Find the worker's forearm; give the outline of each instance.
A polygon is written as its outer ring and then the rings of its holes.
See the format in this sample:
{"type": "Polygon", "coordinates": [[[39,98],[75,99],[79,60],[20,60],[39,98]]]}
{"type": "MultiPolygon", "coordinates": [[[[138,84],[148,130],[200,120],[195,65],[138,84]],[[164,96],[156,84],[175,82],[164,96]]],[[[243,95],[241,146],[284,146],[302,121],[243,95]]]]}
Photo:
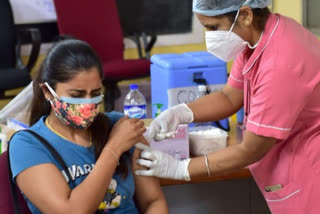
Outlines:
{"type": "MultiPolygon", "coordinates": [[[[224,149],[207,155],[208,159],[208,163],[211,175],[217,175],[226,173],[231,172],[235,170],[240,169],[251,164],[255,162],[258,158],[253,156],[246,151],[240,143],[236,145],[232,146],[224,149]]],[[[207,171],[205,163],[204,156],[199,156],[201,157],[192,158],[188,168],[191,178],[201,176],[207,176],[207,171]]]]}
{"type": "Polygon", "coordinates": [[[234,105],[226,95],[221,91],[219,91],[200,98],[193,102],[188,104],[189,108],[191,109],[194,114],[194,121],[196,122],[215,121],[223,119],[228,117],[232,115],[238,111],[241,106],[237,105],[234,105]]]}
{"type": "MultiPolygon", "coordinates": [[[[207,155],[209,164],[210,174],[217,175],[227,173],[244,167],[254,163],[260,160],[270,150],[277,140],[277,139],[269,137],[260,136],[253,133],[249,131],[245,131],[244,136],[242,143],[231,146],[213,153],[207,155]]],[[[202,157],[193,158],[190,163],[188,168],[191,178],[193,177],[207,175],[207,169],[205,163],[203,155],[202,157]]]]}

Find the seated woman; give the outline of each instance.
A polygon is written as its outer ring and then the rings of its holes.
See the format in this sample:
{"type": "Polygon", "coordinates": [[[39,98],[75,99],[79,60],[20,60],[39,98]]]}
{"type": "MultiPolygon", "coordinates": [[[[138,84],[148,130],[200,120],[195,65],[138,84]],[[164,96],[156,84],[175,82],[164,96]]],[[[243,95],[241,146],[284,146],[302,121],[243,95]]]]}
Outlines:
{"type": "Polygon", "coordinates": [[[66,163],[72,179],[68,179],[62,167],[46,148],[31,134],[23,131],[16,134],[12,139],[10,145],[10,158],[13,177],[23,194],[32,213],[49,213],[58,214],[107,212],[108,213],[168,213],[167,204],[158,181],[154,178],[140,177],[132,173],[136,168],[135,158],[139,155],[139,151],[134,151],[134,144],[141,142],[147,143],[143,136],[145,130],[143,122],[137,119],[131,119],[119,113],[114,112],[103,114],[98,112],[102,99],[102,80],[103,76],[102,67],[98,57],[93,50],[87,43],[77,40],[65,40],[54,45],[49,52],[33,82],[34,92],[31,109],[30,129],[46,139],[58,152],[66,163]]]}

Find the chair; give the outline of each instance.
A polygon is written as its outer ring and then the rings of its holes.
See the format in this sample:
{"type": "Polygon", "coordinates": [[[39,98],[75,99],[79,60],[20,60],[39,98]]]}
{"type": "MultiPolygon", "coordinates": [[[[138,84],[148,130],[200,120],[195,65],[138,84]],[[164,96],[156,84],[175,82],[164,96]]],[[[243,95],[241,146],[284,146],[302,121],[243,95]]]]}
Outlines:
{"type": "Polygon", "coordinates": [[[9,0],[0,0],[0,27],[1,31],[0,36],[0,99],[10,99],[15,96],[6,96],[4,91],[27,86],[31,81],[31,77],[30,73],[38,57],[40,48],[41,38],[40,32],[34,28],[23,28],[16,31],[13,20],[13,15],[9,0]],[[28,43],[31,38],[32,45],[31,53],[28,61],[26,65],[23,64],[21,58],[21,43],[28,43]]]}
{"type": "MultiPolygon", "coordinates": [[[[115,0],[80,0],[82,1],[74,0],[54,0],[57,17],[58,26],[60,34],[66,34],[87,42],[93,47],[101,59],[103,64],[104,75],[104,79],[103,83],[105,88],[105,110],[110,111],[114,109],[114,103],[117,98],[120,97],[120,91],[117,85],[118,81],[142,77],[150,75],[150,61],[147,59],[142,59],[124,60],[123,51],[124,53],[123,34],[115,0]]],[[[150,42],[145,51],[149,52],[155,41],[154,37],[150,42]]]]}
{"type": "MultiPolygon", "coordinates": [[[[14,214],[14,210],[12,197],[11,195],[10,186],[8,166],[8,156],[7,152],[5,152],[0,155],[0,185],[1,189],[0,194],[0,213],[3,214],[14,214]]],[[[28,208],[27,204],[17,187],[17,194],[20,207],[21,214],[31,214],[31,213],[28,208]]]]}

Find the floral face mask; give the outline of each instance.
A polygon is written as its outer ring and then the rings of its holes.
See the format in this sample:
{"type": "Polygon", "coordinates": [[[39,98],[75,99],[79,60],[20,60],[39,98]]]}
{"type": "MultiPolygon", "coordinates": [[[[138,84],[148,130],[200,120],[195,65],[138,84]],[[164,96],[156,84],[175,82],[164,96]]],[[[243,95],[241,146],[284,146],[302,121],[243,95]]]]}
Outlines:
{"type": "Polygon", "coordinates": [[[50,101],[51,106],[56,116],[62,123],[71,127],[81,129],[89,127],[94,121],[99,112],[99,108],[100,108],[103,97],[103,95],[88,99],[86,98],[59,97],[55,92],[49,85],[46,81],[45,84],[50,92],[54,97],[54,99],[50,101]]]}

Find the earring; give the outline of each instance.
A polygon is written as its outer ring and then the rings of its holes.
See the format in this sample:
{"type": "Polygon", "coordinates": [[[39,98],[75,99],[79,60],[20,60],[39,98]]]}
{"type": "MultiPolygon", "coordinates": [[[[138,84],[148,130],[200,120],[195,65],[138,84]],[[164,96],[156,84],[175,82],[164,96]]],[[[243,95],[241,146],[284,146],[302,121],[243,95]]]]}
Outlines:
{"type": "Polygon", "coordinates": [[[248,19],[245,24],[248,25],[250,24],[250,21],[248,19]]]}

